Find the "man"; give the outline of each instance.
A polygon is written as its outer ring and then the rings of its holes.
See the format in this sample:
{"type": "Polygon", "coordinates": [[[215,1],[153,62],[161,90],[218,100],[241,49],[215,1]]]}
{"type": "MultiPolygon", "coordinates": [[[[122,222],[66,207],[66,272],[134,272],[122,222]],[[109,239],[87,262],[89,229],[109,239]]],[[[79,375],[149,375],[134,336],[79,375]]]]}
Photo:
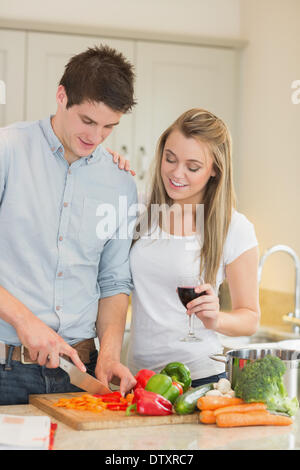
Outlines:
{"type": "Polygon", "coordinates": [[[129,296],[132,286],[128,256],[131,243],[130,237],[124,237],[124,226],[129,221],[117,211],[118,221],[113,231],[104,237],[97,236],[98,211],[102,204],[111,204],[118,211],[119,196],[126,197],[127,208],[137,202],[136,187],[131,176],[114,165],[111,155],[100,145],[119,123],[122,116],[134,106],[133,91],[134,74],[131,66],[121,54],[106,46],[93,48],[73,57],[67,65],[56,94],[57,110],[55,115],[46,119],[30,123],[18,123],[0,130],[0,347],[0,361],[0,405],[27,403],[29,394],[73,391],[78,389],[69,383],[69,377],[59,366],[59,355],[66,355],[79,369],[93,373],[107,385],[114,377],[120,379],[120,390],[123,394],[137,383],[128,369],[119,362],[129,296]],[[100,344],[98,360],[94,340],[97,334],[100,344]],[[123,237],[118,236],[123,229],[123,237]]]}

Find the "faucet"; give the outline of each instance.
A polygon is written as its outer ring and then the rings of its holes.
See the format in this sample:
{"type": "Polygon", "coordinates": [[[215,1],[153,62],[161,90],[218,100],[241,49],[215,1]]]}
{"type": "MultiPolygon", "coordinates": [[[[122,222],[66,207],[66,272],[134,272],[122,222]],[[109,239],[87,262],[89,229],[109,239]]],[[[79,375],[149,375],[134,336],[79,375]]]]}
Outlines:
{"type": "Polygon", "coordinates": [[[272,254],[276,252],[285,252],[289,254],[293,258],[295,265],[296,272],[295,287],[295,312],[284,316],[283,319],[292,323],[294,333],[299,334],[300,326],[300,260],[296,253],[293,249],[288,246],[284,245],[274,245],[263,254],[259,262],[258,273],[258,282],[261,283],[262,269],[264,264],[267,258],[272,254]]]}

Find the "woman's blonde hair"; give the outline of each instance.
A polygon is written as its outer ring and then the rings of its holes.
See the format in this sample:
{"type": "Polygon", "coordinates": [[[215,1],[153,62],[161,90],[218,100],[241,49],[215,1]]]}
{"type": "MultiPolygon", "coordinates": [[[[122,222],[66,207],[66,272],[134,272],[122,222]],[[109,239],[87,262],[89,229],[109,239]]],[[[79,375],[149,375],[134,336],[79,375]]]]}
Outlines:
{"type": "MultiPolygon", "coordinates": [[[[202,202],[204,206],[204,237],[201,255],[200,274],[205,271],[205,281],[215,286],[217,272],[220,265],[225,241],[231,219],[232,210],[235,206],[235,197],[233,185],[232,166],[232,150],[231,137],[228,129],[222,120],[207,110],[195,108],[187,111],[177,118],[174,123],[164,131],[159,140],[157,146],[150,192],[150,197],[147,203],[147,210],[144,214],[144,218],[147,218],[147,227],[151,221],[151,206],[165,204],[170,207],[174,202],[166,192],[161,175],[161,164],[166,140],[174,130],[179,130],[186,138],[193,138],[206,144],[212,158],[215,176],[210,178],[206,186],[202,202]]],[[[143,225],[140,220],[137,225],[139,235],[135,240],[142,235],[140,229],[143,225]]]]}

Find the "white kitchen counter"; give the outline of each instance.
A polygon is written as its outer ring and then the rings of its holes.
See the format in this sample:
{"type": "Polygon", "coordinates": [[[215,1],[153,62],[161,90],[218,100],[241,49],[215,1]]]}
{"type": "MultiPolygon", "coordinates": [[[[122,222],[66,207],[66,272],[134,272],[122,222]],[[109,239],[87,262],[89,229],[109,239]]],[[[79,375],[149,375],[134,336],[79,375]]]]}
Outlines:
{"type": "MultiPolygon", "coordinates": [[[[52,421],[58,423],[53,450],[188,450],[296,450],[300,450],[300,413],[299,411],[292,425],[280,427],[262,426],[234,428],[219,428],[215,425],[193,424],[168,425],[145,427],[137,427],[84,431],[77,431],[51,417],[52,421]]],[[[0,414],[29,415],[45,415],[42,411],[31,405],[17,405],[15,406],[0,406],[0,414]]]]}

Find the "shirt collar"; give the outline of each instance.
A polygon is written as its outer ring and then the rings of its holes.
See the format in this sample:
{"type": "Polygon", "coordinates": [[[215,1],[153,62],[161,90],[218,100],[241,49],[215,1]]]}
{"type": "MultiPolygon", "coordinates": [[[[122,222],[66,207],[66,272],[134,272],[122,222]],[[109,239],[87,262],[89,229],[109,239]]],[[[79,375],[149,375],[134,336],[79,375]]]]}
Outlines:
{"type": "MultiPolygon", "coordinates": [[[[62,144],[54,132],[51,122],[52,115],[40,121],[40,126],[43,132],[52,153],[56,155],[59,150],[62,153],[64,149],[62,144]]],[[[82,158],[81,161],[83,160],[87,164],[93,163],[99,159],[98,151],[97,153],[96,149],[91,155],[82,158]]]]}
{"type": "Polygon", "coordinates": [[[59,148],[63,148],[62,144],[54,132],[51,123],[51,118],[54,116],[48,116],[48,117],[40,121],[40,125],[47,141],[48,143],[52,153],[56,153],[57,152],[59,148]]]}

